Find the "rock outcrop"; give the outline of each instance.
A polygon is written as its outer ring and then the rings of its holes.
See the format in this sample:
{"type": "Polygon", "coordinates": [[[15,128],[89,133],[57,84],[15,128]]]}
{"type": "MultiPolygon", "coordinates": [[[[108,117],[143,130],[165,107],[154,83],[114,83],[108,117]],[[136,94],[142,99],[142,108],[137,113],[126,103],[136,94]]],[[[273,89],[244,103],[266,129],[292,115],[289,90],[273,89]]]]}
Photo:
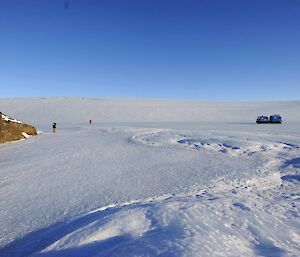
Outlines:
{"type": "Polygon", "coordinates": [[[32,136],[37,135],[37,131],[34,127],[27,124],[22,123],[22,122],[15,119],[9,117],[0,112],[0,143],[15,141],[28,138],[28,136],[32,136]]]}

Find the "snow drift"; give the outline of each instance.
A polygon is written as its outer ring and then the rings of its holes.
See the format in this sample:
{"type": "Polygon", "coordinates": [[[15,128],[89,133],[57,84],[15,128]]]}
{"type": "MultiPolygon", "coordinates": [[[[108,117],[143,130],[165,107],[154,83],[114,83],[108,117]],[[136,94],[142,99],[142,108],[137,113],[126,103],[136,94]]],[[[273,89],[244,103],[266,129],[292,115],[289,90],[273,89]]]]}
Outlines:
{"type": "Polygon", "coordinates": [[[38,137],[14,144],[4,144],[0,146],[0,255],[5,257],[36,256],[252,256],[300,256],[300,143],[299,102],[249,103],[209,103],[162,101],[125,101],[93,99],[60,99],[16,99],[0,100],[0,108],[10,108],[13,114],[27,121],[37,120],[44,132],[38,137]],[[264,114],[281,113],[285,122],[280,125],[255,125],[255,119],[258,111],[264,114]],[[49,119],[58,121],[57,133],[52,134],[49,119]],[[94,112],[93,120],[103,122],[88,124],[89,112],[94,112]]]}

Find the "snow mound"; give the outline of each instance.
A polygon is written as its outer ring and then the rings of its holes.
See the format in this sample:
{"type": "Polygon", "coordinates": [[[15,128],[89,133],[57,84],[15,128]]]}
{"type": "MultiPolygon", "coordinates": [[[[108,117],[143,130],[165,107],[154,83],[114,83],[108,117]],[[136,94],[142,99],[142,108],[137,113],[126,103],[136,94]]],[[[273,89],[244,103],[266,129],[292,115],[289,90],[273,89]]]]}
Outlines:
{"type": "Polygon", "coordinates": [[[32,101],[27,99],[0,100],[0,107],[15,103],[13,114],[25,120],[35,120],[42,124],[43,133],[35,140],[29,140],[21,144],[5,144],[0,146],[0,257],[38,256],[243,256],[300,256],[300,190],[299,183],[300,151],[299,106],[299,102],[271,103],[233,103],[229,104],[151,101],[119,101],[93,99],[37,99],[32,101]],[[283,125],[259,126],[252,122],[261,110],[275,114],[277,108],[286,119],[283,125]],[[119,121],[114,123],[88,123],[89,112],[96,116],[95,121],[119,121]],[[145,121],[180,121],[172,123],[124,123],[132,120],[145,121]],[[57,133],[53,134],[50,127],[53,120],[58,122],[57,133]],[[214,119],[211,123],[189,123],[185,121],[208,121],[214,119]]]}
{"type": "Polygon", "coordinates": [[[280,191],[280,185],[277,174],[273,179],[271,174],[264,179],[256,178],[256,182],[252,181],[220,181],[212,187],[196,192],[179,196],[166,196],[123,205],[107,207],[103,209],[92,212],[81,218],[85,219],[85,225],[78,227],[78,219],[57,230],[68,230],[72,231],[39,251],[32,256],[120,256],[231,256],[233,252],[235,256],[295,256],[300,250],[299,244],[300,232],[297,217],[287,215],[285,205],[292,202],[292,198],[285,198],[280,191]],[[271,192],[278,194],[278,199],[272,199],[271,192]]]}
{"type": "Polygon", "coordinates": [[[292,144],[282,142],[256,141],[252,139],[229,136],[204,132],[191,134],[187,133],[182,134],[167,130],[158,130],[154,129],[154,130],[134,135],[131,139],[132,142],[151,146],[162,147],[184,147],[185,149],[203,151],[208,151],[216,153],[219,152],[228,154],[232,156],[245,155],[249,156],[257,153],[266,152],[279,152],[285,149],[291,150],[299,148],[299,146],[292,144]]]}
{"type": "MultiPolygon", "coordinates": [[[[115,238],[128,238],[137,239],[145,234],[149,229],[151,224],[149,219],[146,216],[146,209],[142,208],[131,208],[126,210],[121,210],[106,216],[102,219],[94,221],[89,224],[78,229],[59,240],[42,251],[45,254],[53,252],[67,252],[76,245],[76,248],[89,249],[91,246],[101,244],[110,240],[115,240],[115,238]]],[[[91,255],[90,250],[83,250],[77,251],[76,256],[80,256],[80,254],[91,255]]]]}

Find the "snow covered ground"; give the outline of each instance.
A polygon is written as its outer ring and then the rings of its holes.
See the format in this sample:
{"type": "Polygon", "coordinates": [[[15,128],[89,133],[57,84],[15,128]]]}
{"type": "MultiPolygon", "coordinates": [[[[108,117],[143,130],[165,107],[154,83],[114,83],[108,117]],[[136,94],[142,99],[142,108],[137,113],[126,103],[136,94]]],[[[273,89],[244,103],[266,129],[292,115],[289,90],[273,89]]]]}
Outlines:
{"type": "MultiPolygon", "coordinates": [[[[141,121],[144,110],[139,111],[139,101],[127,101],[125,117],[118,116],[118,108],[109,110],[105,104],[94,109],[94,116],[86,114],[87,109],[92,110],[95,100],[68,99],[74,106],[73,110],[62,108],[64,99],[40,99],[32,101],[27,99],[0,100],[0,110],[21,120],[40,123],[36,127],[44,133],[25,141],[0,145],[0,256],[300,256],[300,122],[300,102],[291,102],[259,104],[224,104],[224,110],[235,109],[219,114],[222,104],[208,104],[210,108],[195,110],[195,105],[206,105],[194,102],[182,104],[186,113],[181,122],[170,102],[160,101],[158,107],[152,102],[144,103],[150,112],[145,118],[146,123],[141,121]],[[260,110],[256,115],[278,113],[283,114],[284,123],[280,125],[255,125],[255,117],[246,118],[255,110],[260,110]],[[57,134],[52,134],[49,125],[54,121],[58,121],[57,134]],[[209,114],[218,113],[214,120],[200,123],[201,117],[212,117],[209,114]],[[90,117],[97,121],[90,125],[86,123],[90,117]],[[192,122],[193,115],[198,117],[198,122],[192,122]],[[20,101],[28,108],[19,108],[20,101]],[[56,118],[47,122],[47,115],[56,118]],[[43,106],[43,101],[53,104],[43,106]],[[74,115],[74,110],[78,111],[78,116],[74,115]],[[102,116],[100,110],[106,110],[102,116]]],[[[175,107],[180,110],[180,103],[175,107]]]]}

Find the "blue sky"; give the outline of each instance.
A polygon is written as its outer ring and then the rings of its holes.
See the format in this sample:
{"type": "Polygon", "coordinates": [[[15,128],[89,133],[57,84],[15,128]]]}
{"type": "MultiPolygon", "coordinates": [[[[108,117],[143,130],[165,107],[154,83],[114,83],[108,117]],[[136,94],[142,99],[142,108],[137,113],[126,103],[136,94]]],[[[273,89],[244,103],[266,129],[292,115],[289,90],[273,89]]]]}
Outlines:
{"type": "Polygon", "coordinates": [[[0,0],[0,97],[55,96],[84,96],[89,97],[183,99],[208,100],[291,100],[300,98],[300,0],[238,0],[234,1],[226,0],[122,0],[118,1],[84,0],[0,0]]]}

